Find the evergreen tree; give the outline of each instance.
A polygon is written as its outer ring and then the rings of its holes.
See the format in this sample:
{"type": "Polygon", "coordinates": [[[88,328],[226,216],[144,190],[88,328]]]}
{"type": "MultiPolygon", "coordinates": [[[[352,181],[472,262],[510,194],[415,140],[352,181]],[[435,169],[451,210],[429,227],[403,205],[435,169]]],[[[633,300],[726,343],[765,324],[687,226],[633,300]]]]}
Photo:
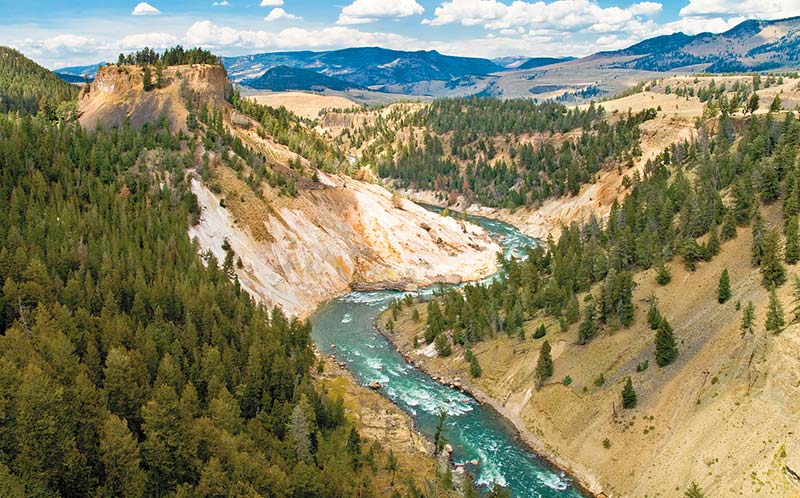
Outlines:
{"type": "Polygon", "coordinates": [[[776,112],[780,112],[782,107],[782,102],[780,96],[781,95],[776,94],[773,100],[770,105],[769,111],[774,113],[776,112]]]}
{"type": "Polygon", "coordinates": [[[650,306],[648,311],[647,320],[651,330],[657,330],[662,318],[657,306],[657,300],[655,296],[651,296],[650,301],[650,306]]]}
{"type": "Polygon", "coordinates": [[[678,351],[672,328],[665,317],[662,317],[656,334],[655,345],[655,355],[656,363],[661,367],[668,365],[674,361],[678,355],[678,351]]]}
{"type": "Polygon", "coordinates": [[[634,388],[630,377],[627,377],[626,382],[623,389],[621,393],[622,403],[623,409],[630,409],[635,407],[637,403],[637,394],[634,388]]]}
{"type": "Polygon", "coordinates": [[[595,335],[597,333],[598,327],[595,320],[595,306],[594,302],[588,302],[584,308],[584,319],[579,326],[578,343],[581,344],[587,344],[595,335]]]}
{"type": "Polygon", "coordinates": [[[763,246],[763,250],[760,262],[760,268],[764,287],[768,289],[782,285],[786,279],[786,273],[780,258],[780,236],[776,230],[770,230],[764,240],[763,246]]]}
{"type": "Polygon", "coordinates": [[[800,235],[798,232],[798,215],[793,215],[787,221],[785,227],[785,242],[784,259],[787,264],[793,265],[800,261],[800,242],[798,238],[800,235]]]}
{"type": "Polygon", "coordinates": [[[741,325],[742,336],[745,336],[747,334],[752,334],[755,320],[755,308],[753,302],[750,300],[743,310],[741,325]]]}
{"type": "Polygon", "coordinates": [[[706,498],[700,487],[695,483],[697,482],[693,482],[687,489],[683,495],[687,498],[706,498]]]}
{"type": "Polygon", "coordinates": [[[143,496],[144,492],[145,476],[140,466],[140,452],[136,438],[131,433],[126,422],[112,413],[105,421],[102,427],[100,435],[100,459],[103,466],[105,479],[100,492],[100,496],[109,497],[137,498],[143,496]]]}
{"type": "Polygon", "coordinates": [[[671,271],[666,264],[662,262],[657,268],[656,280],[658,284],[663,286],[669,284],[672,278],[671,271]]]}
{"type": "Polygon", "coordinates": [[[719,303],[721,304],[726,302],[730,299],[731,295],[730,280],[728,270],[729,269],[725,268],[722,273],[720,277],[718,286],[717,291],[717,298],[719,303]]]}
{"type": "Polygon", "coordinates": [[[445,430],[446,413],[444,410],[440,410],[437,424],[434,437],[434,442],[435,452],[437,455],[440,454],[444,447],[447,442],[445,435],[446,428],[445,430]]]}
{"type": "Polygon", "coordinates": [[[728,209],[723,219],[721,234],[721,239],[724,241],[730,240],[736,237],[737,233],[736,220],[732,209],[728,209]]]}
{"type": "Polygon", "coordinates": [[[143,87],[145,91],[149,91],[153,88],[152,79],[152,75],[149,65],[144,65],[142,74],[143,82],[143,87]]]}
{"type": "Polygon", "coordinates": [[[553,372],[553,363],[551,355],[551,348],[549,341],[545,340],[540,351],[536,367],[536,375],[537,383],[540,384],[548,378],[552,376],[553,372]]]}
{"type": "Polygon", "coordinates": [[[759,97],[757,93],[753,92],[744,109],[745,113],[752,114],[758,110],[759,106],[759,97]]]}
{"type": "Polygon", "coordinates": [[[577,322],[580,318],[580,306],[577,297],[574,293],[570,298],[565,313],[565,318],[568,324],[573,324],[577,322]]]}
{"type": "Polygon", "coordinates": [[[774,288],[770,292],[769,304],[766,317],[765,326],[766,330],[775,333],[779,333],[783,328],[785,324],[784,313],[776,292],[774,288]]]}

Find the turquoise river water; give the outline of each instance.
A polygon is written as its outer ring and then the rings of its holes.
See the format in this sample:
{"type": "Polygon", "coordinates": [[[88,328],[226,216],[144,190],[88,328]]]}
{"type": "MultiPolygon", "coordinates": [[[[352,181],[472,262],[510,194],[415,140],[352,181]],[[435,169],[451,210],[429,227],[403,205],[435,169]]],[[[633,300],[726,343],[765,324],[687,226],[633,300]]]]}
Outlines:
{"type": "MultiPolygon", "coordinates": [[[[382,383],[381,394],[410,414],[421,432],[432,439],[441,409],[447,413],[446,438],[454,449],[453,458],[456,463],[479,459],[480,465],[465,467],[484,488],[496,483],[508,488],[515,497],[564,497],[577,498],[582,496],[567,476],[527,450],[510,425],[490,407],[482,405],[471,397],[435,381],[406,361],[382,335],[374,329],[374,320],[394,299],[404,296],[402,292],[394,291],[352,292],[321,306],[312,317],[313,337],[319,349],[325,354],[331,354],[344,363],[358,381],[365,385],[373,381],[382,383]]],[[[472,221],[482,226],[501,243],[507,255],[519,255],[536,242],[509,225],[498,221],[475,217],[472,221]]],[[[432,293],[431,288],[421,293],[432,293]]]]}

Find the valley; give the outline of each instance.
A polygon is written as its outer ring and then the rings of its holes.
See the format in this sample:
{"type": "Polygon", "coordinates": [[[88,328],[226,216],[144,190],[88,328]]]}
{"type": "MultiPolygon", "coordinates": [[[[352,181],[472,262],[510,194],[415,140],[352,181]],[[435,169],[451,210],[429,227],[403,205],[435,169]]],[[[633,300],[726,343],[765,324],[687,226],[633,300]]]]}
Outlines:
{"type": "MultiPolygon", "coordinates": [[[[234,35],[255,45],[241,56],[220,57],[207,48],[147,48],[113,57],[116,63],[68,67],[51,72],[14,49],[0,47],[0,467],[0,496],[112,496],[321,498],[390,496],[394,498],[623,497],[800,496],[800,439],[797,434],[800,375],[800,75],[796,72],[800,18],[736,21],[719,33],[665,34],[616,50],[580,57],[463,57],[426,50],[367,47],[255,53],[263,32],[234,35]]],[[[264,21],[302,21],[278,7],[264,21]]],[[[233,40],[233,27],[215,36],[233,40]]]]}

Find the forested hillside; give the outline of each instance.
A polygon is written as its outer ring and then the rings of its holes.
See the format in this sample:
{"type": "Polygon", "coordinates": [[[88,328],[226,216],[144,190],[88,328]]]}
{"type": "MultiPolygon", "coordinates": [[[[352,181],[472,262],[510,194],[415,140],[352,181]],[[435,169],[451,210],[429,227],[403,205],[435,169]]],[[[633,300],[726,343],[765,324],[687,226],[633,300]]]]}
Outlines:
{"type": "Polygon", "coordinates": [[[41,108],[54,117],[58,106],[63,101],[74,99],[78,93],[79,88],[64,81],[56,75],[32,61],[16,50],[0,46],[0,113],[15,111],[24,113],[35,114],[41,108]]]}
{"type": "Polygon", "coordinates": [[[549,198],[578,193],[582,185],[591,182],[597,173],[614,165],[629,164],[639,156],[639,124],[655,117],[655,109],[606,119],[603,108],[592,106],[584,110],[569,109],[563,105],[552,103],[538,104],[528,100],[504,100],[488,98],[438,99],[402,121],[400,131],[406,128],[423,130],[420,138],[413,131],[394,148],[386,146],[397,134],[378,139],[374,158],[379,176],[396,180],[399,187],[465,196],[466,201],[488,206],[512,208],[535,205],[549,198]]]}
{"type": "MultiPolygon", "coordinates": [[[[186,171],[195,165],[197,147],[229,147],[244,154],[244,145],[223,132],[220,110],[202,108],[192,130],[196,136],[170,132],[164,119],[145,123],[137,130],[128,125],[86,132],[78,123],[59,121],[45,111],[34,115],[0,114],[0,380],[0,495],[11,497],[73,497],[212,496],[317,497],[371,496],[399,488],[415,495],[421,475],[394,479],[399,464],[390,450],[362,441],[355,423],[346,416],[342,399],[332,399],[311,375],[322,370],[312,350],[310,324],[256,304],[238,282],[232,250],[223,261],[199,250],[186,231],[200,220],[200,207],[186,171]]],[[[289,145],[313,154],[314,144],[294,144],[285,126],[298,125],[294,117],[263,115],[262,121],[285,131],[289,145]]],[[[55,95],[58,90],[43,85],[42,94],[55,95]]]]}

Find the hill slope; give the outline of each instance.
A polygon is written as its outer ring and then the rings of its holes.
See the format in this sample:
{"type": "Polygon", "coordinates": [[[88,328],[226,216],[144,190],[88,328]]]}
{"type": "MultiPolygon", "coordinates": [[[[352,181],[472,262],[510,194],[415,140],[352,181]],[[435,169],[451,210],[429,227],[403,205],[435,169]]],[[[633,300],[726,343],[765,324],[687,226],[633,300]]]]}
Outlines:
{"type": "Polygon", "coordinates": [[[14,49],[0,46],[0,113],[11,111],[18,111],[35,114],[39,109],[43,97],[54,108],[61,101],[74,99],[78,92],[78,88],[69,84],[50,71],[40,66],[14,49]]]}
{"type": "Polygon", "coordinates": [[[334,78],[309,70],[282,65],[271,68],[259,77],[242,81],[243,85],[260,90],[281,91],[298,90],[321,91],[327,89],[337,91],[345,91],[351,89],[360,89],[364,87],[340,79],[334,78]]]}
{"type": "Polygon", "coordinates": [[[796,67],[800,62],[800,17],[772,21],[748,20],[723,33],[716,34],[706,33],[690,36],[680,33],[648,39],[623,50],[598,54],[605,57],[633,57],[632,60],[617,63],[616,67],[658,71],[665,71],[701,65],[705,71],[714,73],[727,72],[762,71],[786,67],[796,67]]]}

